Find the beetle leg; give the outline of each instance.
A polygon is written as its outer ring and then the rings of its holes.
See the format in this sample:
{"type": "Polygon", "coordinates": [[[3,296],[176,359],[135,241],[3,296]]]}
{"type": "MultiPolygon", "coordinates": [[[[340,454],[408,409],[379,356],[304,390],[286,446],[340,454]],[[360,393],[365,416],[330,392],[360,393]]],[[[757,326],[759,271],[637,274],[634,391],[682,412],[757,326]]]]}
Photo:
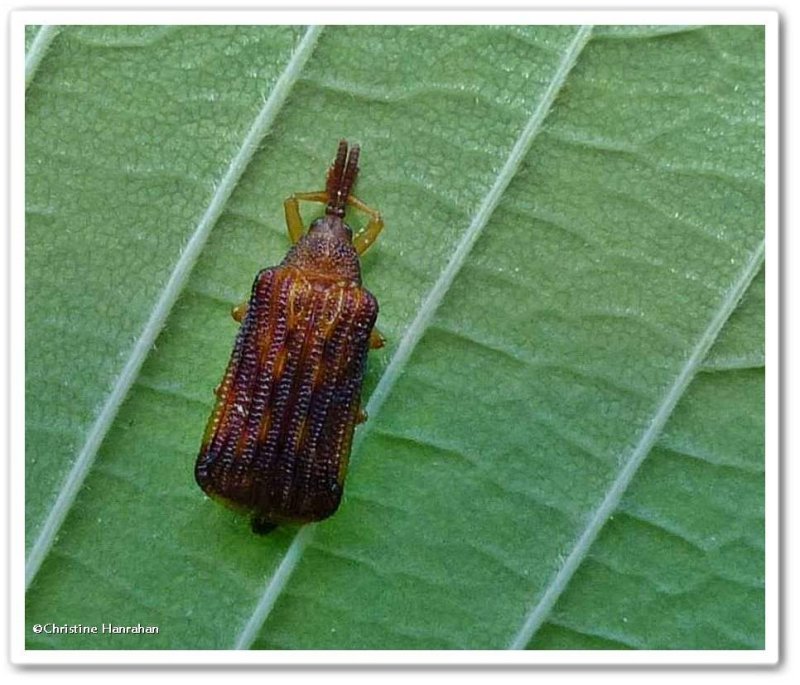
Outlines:
{"type": "Polygon", "coordinates": [[[356,424],[360,424],[365,422],[368,418],[367,412],[363,408],[359,408],[356,417],[356,424]]]}
{"type": "Polygon", "coordinates": [[[239,323],[243,321],[246,315],[248,306],[248,302],[245,302],[233,307],[231,311],[231,315],[233,319],[239,323]]]}
{"type": "Polygon", "coordinates": [[[355,196],[350,195],[347,200],[348,205],[368,215],[370,219],[365,229],[353,238],[353,244],[359,255],[363,254],[374,242],[384,227],[383,219],[378,211],[369,207],[355,196]]]}
{"type": "Polygon", "coordinates": [[[297,243],[304,234],[305,228],[299,210],[299,200],[324,203],[328,203],[328,196],[326,191],[315,191],[317,192],[300,193],[296,193],[287,198],[284,202],[285,216],[288,231],[292,244],[297,243]]]}
{"type": "Polygon", "coordinates": [[[269,533],[277,527],[277,525],[267,519],[254,515],[251,520],[251,530],[256,534],[261,535],[265,535],[269,533]]]}
{"type": "Polygon", "coordinates": [[[369,345],[370,349],[378,349],[383,347],[386,343],[386,339],[383,335],[377,328],[373,328],[370,334],[369,345]]]}

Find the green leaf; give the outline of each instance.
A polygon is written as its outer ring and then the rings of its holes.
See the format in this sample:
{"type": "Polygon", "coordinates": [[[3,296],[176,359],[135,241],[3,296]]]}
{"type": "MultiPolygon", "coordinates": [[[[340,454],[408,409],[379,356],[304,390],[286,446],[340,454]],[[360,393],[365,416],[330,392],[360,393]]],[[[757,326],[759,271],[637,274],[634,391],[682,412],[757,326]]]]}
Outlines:
{"type": "Polygon", "coordinates": [[[27,94],[26,365],[27,633],[29,648],[110,649],[191,648],[763,648],[763,223],[764,32],[762,27],[326,27],[117,27],[62,27],[39,56],[27,94]],[[363,262],[365,284],[381,301],[379,324],[390,344],[371,356],[364,392],[370,420],[358,428],[344,501],[336,516],[320,524],[254,537],[244,519],[204,497],[193,481],[193,459],[236,331],[228,310],[244,298],[256,271],[281,259],[288,246],[280,203],[291,192],[318,189],[341,136],[363,144],[359,196],[383,212],[387,228],[363,262]],[[32,634],[32,623],[159,625],[158,635],[32,634]]]}

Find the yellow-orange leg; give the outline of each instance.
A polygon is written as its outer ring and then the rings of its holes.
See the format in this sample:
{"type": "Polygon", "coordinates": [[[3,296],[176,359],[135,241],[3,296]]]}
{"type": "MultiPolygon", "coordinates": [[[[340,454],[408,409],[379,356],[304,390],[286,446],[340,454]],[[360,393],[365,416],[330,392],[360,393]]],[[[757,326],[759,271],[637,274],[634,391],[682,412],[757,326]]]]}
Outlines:
{"type": "Polygon", "coordinates": [[[328,203],[328,194],[324,191],[315,191],[317,192],[299,193],[295,193],[284,201],[285,216],[288,231],[292,244],[296,244],[304,234],[305,230],[305,226],[301,217],[299,209],[299,200],[323,203],[328,203]]]}
{"type": "MultiPolygon", "coordinates": [[[[316,192],[295,193],[284,201],[284,205],[287,228],[292,244],[297,243],[306,231],[299,209],[299,200],[326,204],[329,198],[326,191],[314,191],[316,192]]],[[[347,200],[347,204],[357,210],[367,214],[370,218],[366,228],[353,238],[353,244],[359,255],[363,254],[375,241],[384,227],[384,222],[379,212],[371,208],[351,194],[347,200]]]]}
{"type": "Polygon", "coordinates": [[[378,349],[383,347],[386,343],[386,339],[383,335],[377,328],[373,328],[370,335],[369,344],[370,349],[378,349]]]}
{"type": "MultiPolygon", "coordinates": [[[[386,343],[386,339],[377,328],[373,328],[370,334],[369,343],[369,347],[372,349],[382,348],[386,343]]],[[[364,422],[368,419],[368,415],[363,407],[358,410],[356,417],[356,423],[359,424],[364,422]]]]}
{"type": "Polygon", "coordinates": [[[248,306],[247,301],[233,307],[231,311],[231,315],[233,319],[239,323],[243,321],[246,315],[248,306]]]}
{"type": "MultiPolygon", "coordinates": [[[[246,315],[248,305],[247,302],[245,302],[233,307],[231,310],[231,315],[233,319],[239,323],[243,321],[246,315]]],[[[220,397],[221,393],[222,384],[221,383],[214,388],[214,392],[215,396],[220,397]]]]}
{"type": "Polygon", "coordinates": [[[359,255],[363,255],[372,244],[373,244],[384,227],[383,219],[378,211],[369,207],[355,196],[350,195],[347,200],[348,205],[368,215],[370,219],[365,229],[353,238],[353,244],[359,255]]]}

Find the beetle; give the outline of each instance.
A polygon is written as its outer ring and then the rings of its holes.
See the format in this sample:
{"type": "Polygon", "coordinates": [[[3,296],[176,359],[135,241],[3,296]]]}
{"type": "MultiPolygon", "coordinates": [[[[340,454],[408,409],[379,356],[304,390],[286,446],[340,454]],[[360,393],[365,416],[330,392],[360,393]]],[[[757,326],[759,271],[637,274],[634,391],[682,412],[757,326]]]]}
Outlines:
{"type": "Polygon", "coordinates": [[[385,339],[374,327],[378,312],[378,300],[362,286],[360,256],[372,245],[384,226],[381,214],[351,194],[358,173],[359,147],[341,140],[323,192],[295,193],[284,201],[286,223],[293,246],[279,265],[258,272],[248,302],[232,309],[232,316],[241,324],[224,377],[216,390],[217,400],[206,427],[195,468],[195,480],[207,495],[236,509],[252,514],[252,531],[263,534],[284,523],[304,523],[326,519],[336,511],[341,500],[355,425],[367,418],[359,406],[368,349],[382,347],[385,339]],[[325,203],[325,213],[305,233],[298,202],[303,201],[325,203]],[[369,216],[366,227],[355,235],[344,219],[348,206],[369,216]]]}

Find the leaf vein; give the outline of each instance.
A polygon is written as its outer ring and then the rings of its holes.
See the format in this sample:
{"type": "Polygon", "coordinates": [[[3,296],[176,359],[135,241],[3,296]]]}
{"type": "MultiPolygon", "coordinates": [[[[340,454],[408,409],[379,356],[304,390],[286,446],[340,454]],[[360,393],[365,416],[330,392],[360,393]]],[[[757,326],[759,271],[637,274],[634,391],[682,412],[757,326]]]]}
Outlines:
{"type": "Polygon", "coordinates": [[[724,325],[736,307],[763,263],[765,246],[763,238],[736,280],[726,294],[681,370],[659,404],[651,420],[601,502],[588,518],[585,526],[562,565],[550,581],[536,604],[531,608],[519,630],[510,642],[508,649],[524,649],[546,618],[586,556],[600,531],[616,509],[639,467],[651,450],[672,412],[701,366],[703,361],[724,325]]]}
{"type": "Polygon", "coordinates": [[[27,89],[40,65],[46,53],[59,31],[59,27],[50,25],[42,25],[36,35],[26,55],[25,62],[25,88],[27,89]]]}

